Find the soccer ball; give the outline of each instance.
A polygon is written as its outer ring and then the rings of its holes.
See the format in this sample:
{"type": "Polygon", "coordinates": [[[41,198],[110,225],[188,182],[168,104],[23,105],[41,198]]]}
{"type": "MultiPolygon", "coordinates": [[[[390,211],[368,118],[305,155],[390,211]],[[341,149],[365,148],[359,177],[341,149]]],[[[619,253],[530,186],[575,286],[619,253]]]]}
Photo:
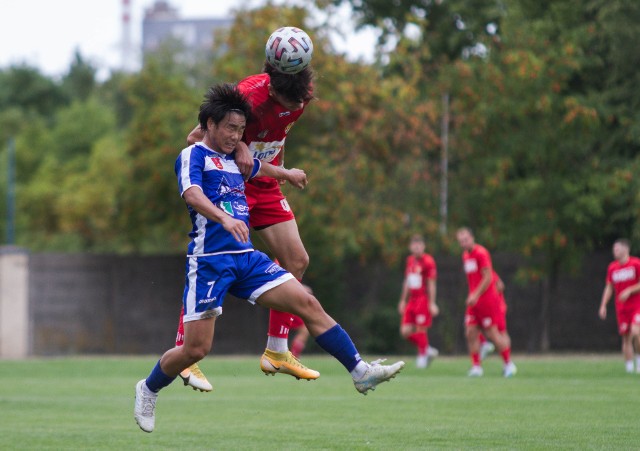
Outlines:
{"type": "Polygon", "coordinates": [[[272,33],[266,43],[265,51],[267,62],[273,67],[281,73],[292,74],[298,73],[307,67],[311,62],[313,51],[313,44],[310,38],[304,30],[294,27],[282,27],[272,33]]]}

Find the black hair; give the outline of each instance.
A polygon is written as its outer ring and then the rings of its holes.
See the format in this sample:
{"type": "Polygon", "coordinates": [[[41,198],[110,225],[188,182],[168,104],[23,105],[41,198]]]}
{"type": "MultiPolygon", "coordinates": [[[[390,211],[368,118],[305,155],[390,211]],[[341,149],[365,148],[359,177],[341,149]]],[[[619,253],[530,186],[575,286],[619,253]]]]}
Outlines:
{"type": "Polygon", "coordinates": [[[236,85],[226,83],[222,83],[209,88],[200,107],[198,118],[201,130],[206,130],[208,119],[211,118],[216,125],[220,123],[229,112],[236,112],[243,115],[247,121],[251,114],[251,106],[244,95],[237,89],[236,85]]]}
{"type": "Polygon", "coordinates": [[[265,60],[263,71],[270,76],[270,84],[277,94],[281,95],[291,102],[307,102],[313,99],[313,88],[312,83],[314,75],[312,68],[308,66],[300,72],[293,74],[288,74],[282,73],[275,69],[265,60]]]}

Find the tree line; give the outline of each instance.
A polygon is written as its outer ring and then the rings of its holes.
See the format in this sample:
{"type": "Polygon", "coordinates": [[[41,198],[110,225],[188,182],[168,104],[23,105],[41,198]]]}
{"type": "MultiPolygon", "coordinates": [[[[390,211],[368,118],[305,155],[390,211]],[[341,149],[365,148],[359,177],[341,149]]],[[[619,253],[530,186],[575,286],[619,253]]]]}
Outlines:
{"type": "MultiPolygon", "coordinates": [[[[640,102],[639,78],[640,4],[633,0],[555,0],[428,1],[317,0],[310,7],[272,5],[237,11],[233,25],[216,36],[214,47],[200,60],[189,65],[180,60],[180,43],[170,43],[154,55],[146,55],[142,69],[135,73],[112,72],[107,80],[98,81],[95,67],[79,53],[63,77],[46,77],[35,67],[16,65],[0,69],[0,139],[3,144],[2,167],[6,169],[8,139],[16,142],[16,243],[33,251],[135,253],[184,253],[190,223],[177,192],[173,163],[197,120],[198,107],[207,86],[220,81],[234,82],[262,70],[265,37],[282,24],[302,26],[314,40],[315,99],[287,138],[286,166],[306,169],[311,183],[302,193],[285,187],[311,258],[320,289],[339,299],[339,287],[323,281],[345,271],[350,261],[365,264],[383,261],[385,266],[399,273],[409,235],[418,232],[426,236],[431,253],[459,253],[453,234],[458,226],[470,226],[485,246],[526,256],[520,278],[541,281],[545,288],[541,303],[553,302],[554,283],[560,273],[578,270],[580,259],[591,250],[608,248],[616,237],[626,236],[639,246],[640,102]],[[344,3],[349,3],[360,26],[376,27],[380,35],[375,62],[350,61],[330,44],[334,24],[309,20],[319,10],[327,17],[344,3]],[[443,167],[443,116],[448,110],[447,167],[443,167]],[[441,217],[443,171],[447,174],[446,218],[441,217]]],[[[0,172],[0,209],[6,211],[7,170],[0,172]]]]}

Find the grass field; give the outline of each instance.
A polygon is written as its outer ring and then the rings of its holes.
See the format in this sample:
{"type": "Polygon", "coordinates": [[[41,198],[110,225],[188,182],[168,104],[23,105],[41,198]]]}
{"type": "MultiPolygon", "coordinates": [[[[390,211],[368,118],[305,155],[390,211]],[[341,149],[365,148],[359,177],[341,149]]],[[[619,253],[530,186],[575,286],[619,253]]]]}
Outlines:
{"type": "Polygon", "coordinates": [[[427,371],[415,369],[413,358],[407,358],[407,366],[398,377],[365,397],[355,391],[348,373],[331,358],[307,356],[303,361],[323,373],[315,382],[299,381],[287,376],[264,377],[258,368],[258,357],[209,357],[201,365],[214,384],[214,392],[206,394],[193,391],[176,382],[161,392],[157,405],[156,430],[149,435],[139,430],[132,415],[135,382],[147,375],[157,357],[104,357],[37,359],[25,361],[0,361],[0,449],[64,450],[81,449],[126,450],[140,449],[297,450],[535,449],[539,450],[640,449],[640,375],[625,374],[620,356],[573,355],[540,357],[516,356],[519,372],[513,380],[500,377],[501,363],[495,355],[486,362],[484,378],[467,379],[468,360],[463,357],[440,357],[427,371]]]}

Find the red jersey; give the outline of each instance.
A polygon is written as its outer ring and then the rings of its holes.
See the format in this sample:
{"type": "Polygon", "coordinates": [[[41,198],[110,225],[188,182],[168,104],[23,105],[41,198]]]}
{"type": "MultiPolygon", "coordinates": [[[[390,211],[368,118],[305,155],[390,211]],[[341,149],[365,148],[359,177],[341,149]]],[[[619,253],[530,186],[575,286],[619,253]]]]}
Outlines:
{"type": "MultiPolygon", "coordinates": [[[[243,138],[254,158],[277,165],[281,165],[281,152],[284,147],[287,134],[295,122],[304,112],[304,107],[296,111],[290,111],[270,97],[268,87],[271,77],[265,73],[256,75],[249,76],[238,83],[238,88],[247,98],[252,108],[252,115],[247,122],[243,138]]],[[[279,185],[275,179],[267,177],[256,177],[247,182],[260,187],[270,187],[279,185]]]]}
{"type": "Polygon", "coordinates": [[[490,254],[487,249],[476,243],[471,251],[464,251],[462,255],[464,270],[467,277],[469,288],[469,293],[472,293],[480,284],[482,280],[482,269],[487,268],[492,272],[492,281],[482,295],[479,297],[478,302],[485,300],[498,300],[498,293],[495,287],[495,278],[490,254]]]}
{"type": "Polygon", "coordinates": [[[618,300],[619,295],[623,290],[640,282],[640,259],[631,256],[626,263],[622,264],[615,260],[608,266],[606,282],[612,284],[616,294],[616,304],[618,307],[625,306],[625,308],[634,308],[640,306],[640,292],[632,294],[626,301],[622,302],[618,300]]]}
{"type": "Polygon", "coordinates": [[[437,276],[437,271],[435,261],[431,255],[425,253],[418,257],[411,255],[407,256],[405,274],[410,297],[426,295],[428,299],[427,282],[429,280],[435,280],[437,276]]]}

